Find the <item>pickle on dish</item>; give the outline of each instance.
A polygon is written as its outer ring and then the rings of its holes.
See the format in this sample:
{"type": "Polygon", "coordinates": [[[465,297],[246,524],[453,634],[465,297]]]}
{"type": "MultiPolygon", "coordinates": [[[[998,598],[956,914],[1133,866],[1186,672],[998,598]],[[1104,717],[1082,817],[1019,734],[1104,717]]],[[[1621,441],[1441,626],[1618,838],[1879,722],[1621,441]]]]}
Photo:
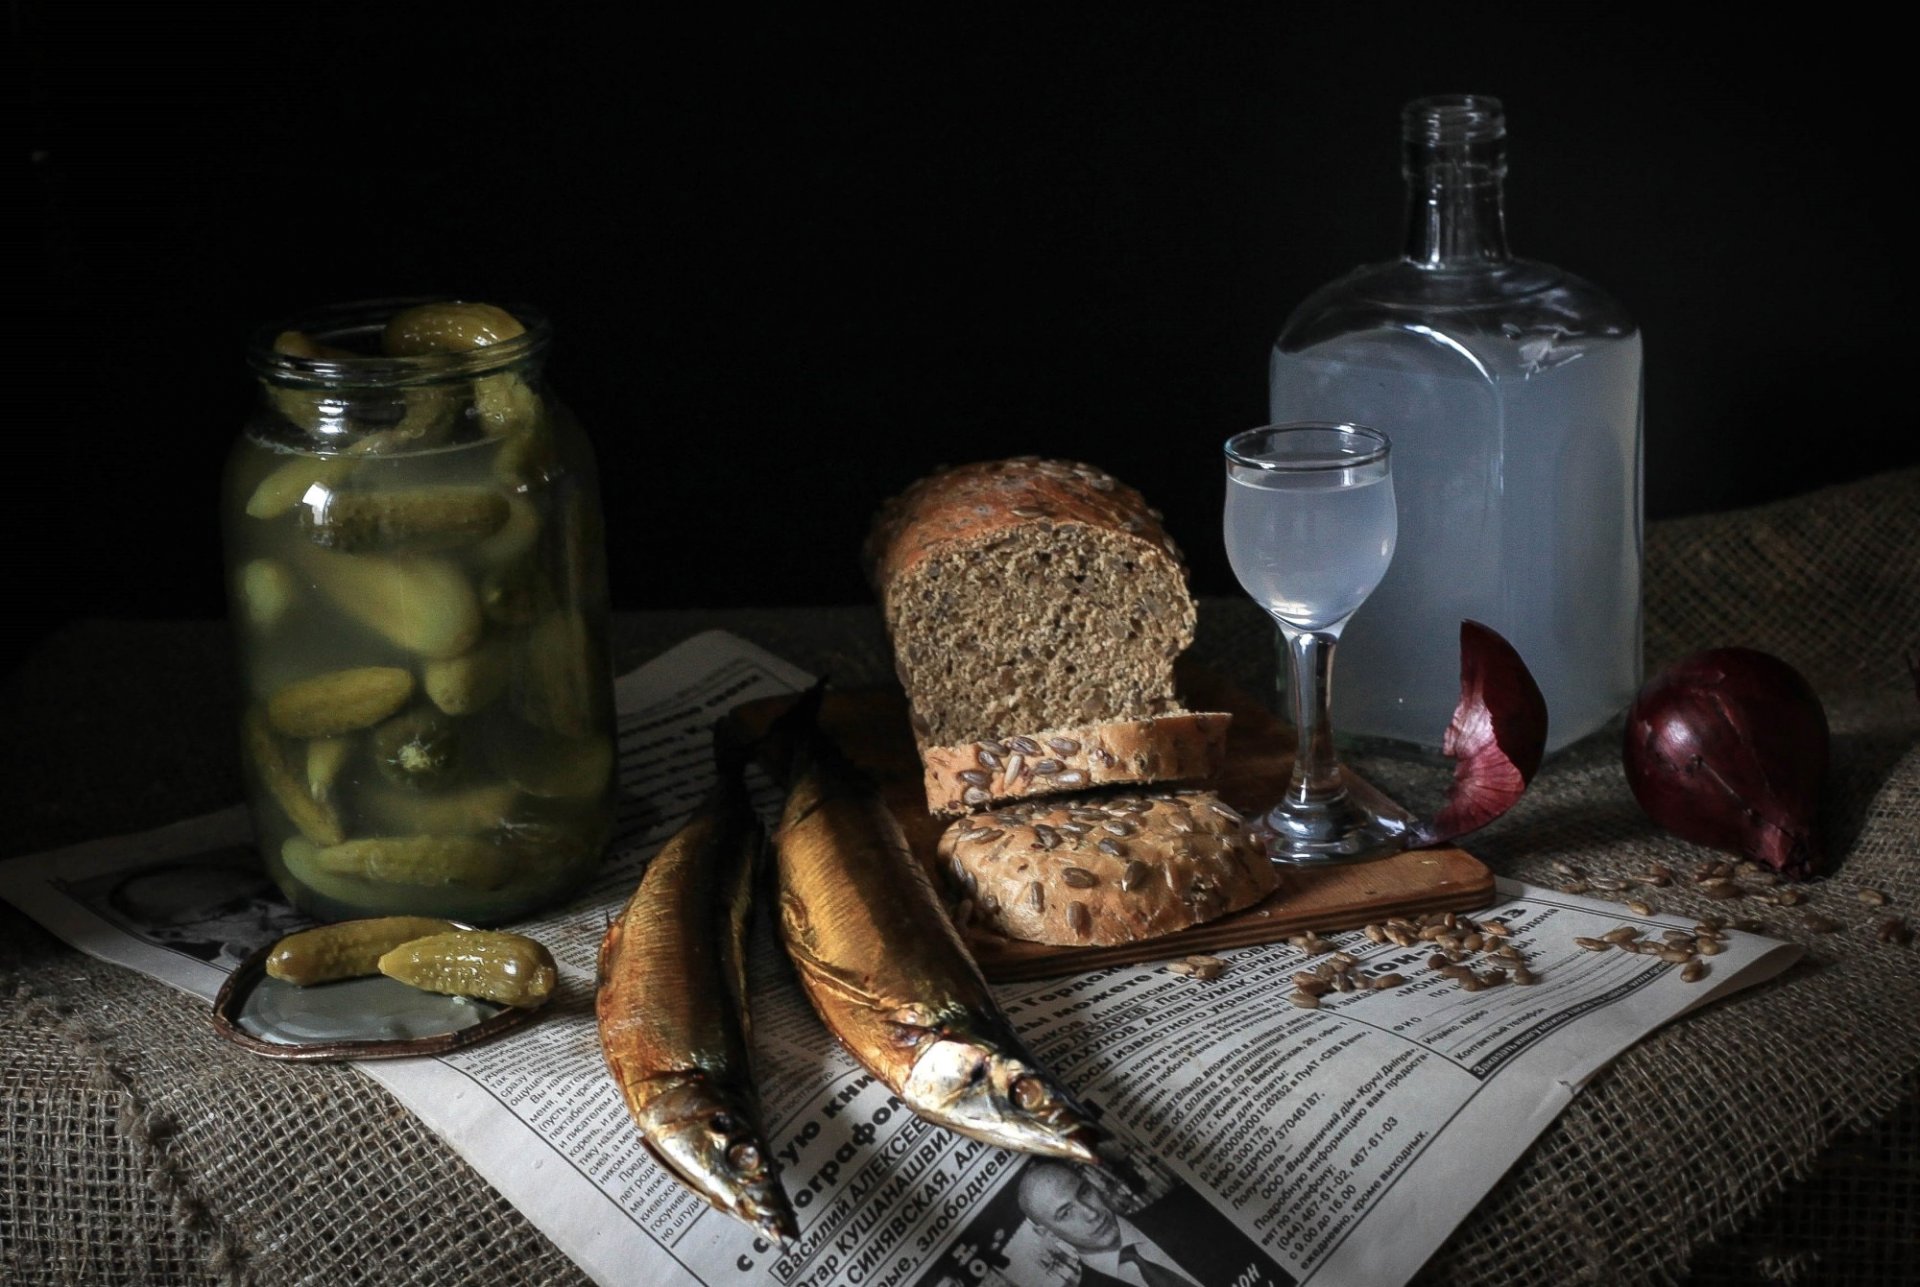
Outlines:
{"type": "Polygon", "coordinates": [[[422,887],[448,885],[476,889],[494,889],[505,883],[513,874],[512,857],[496,843],[474,836],[419,835],[400,837],[374,837],[349,840],[319,849],[311,856],[314,867],[319,871],[386,884],[422,887]]]}
{"type": "Polygon", "coordinates": [[[413,710],[398,715],[379,725],[370,736],[373,759],[387,781],[409,789],[418,790],[447,785],[455,778],[460,766],[460,739],[450,720],[436,711],[413,710]]]}
{"type": "Polygon", "coordinates": [[[344,831],[338,812],[328,803],[310,795],[290,765],[280,743],[264,713],[254,707],[243,719],[247,755],[259,780],[286,818],[309,840],[320,845],[338,844],[344,839],[344,831]]]}
{"type": "Polygon", "coordinates": [[[481,627],[479,602],[465,576],[451,563],[429,558],[397,559],[374,555],[351,555],[315,552],[307,566],[316,584],[341,611],[401,647],[428,658],[449,658],[467,651],[479,638],[481,627]]]}
{"type": "Polygon", "coordinates": [[[422,670],[422,686],[432,703],[447,715],[469,715],[491,705],[505,689],[509,677],[506,653],[499,644],[483,642],[457,657],[427,661],[422,670]]]}
{"type": "Polygon", "coordinates": [[[557,983],[557,969],[547,948],[525,936],[501,931],[456,930],[400,944],[378,959],[379,972],[422,990],[475,998],[516,1007],[535,1007],[547,1001],[557,983]]]}
{"type": "Polygon", "coordinates": [[[445,919],[417,916],[394,916],[342,922],[292,934],[279,940],[265,962],[265,972],[272,978],[301,986],[307,986],[378,974],[380,958],[394,949],[413,940],[450,932],[457,928],[445,919]]]}
{"type": "Polygon", "coordinates": [[[381,491],[331,491],[321,503],[301,508],[300,523],[309,540],[325,548],[341,552],[436,553],[471,545],[500,531],[511,514],[506,497],[488,487],[429,486],[381,491]]]}
{"type": "Polygon", "coordinates": [[[410,671],[396,667],[370,666],[330,672],[290,683],[276,691],[267,701],[267,715],[277,732],[296,738],[324,738],[368,727],[396,714],[409,701],[414,689],[414,678],[410,671]]]}

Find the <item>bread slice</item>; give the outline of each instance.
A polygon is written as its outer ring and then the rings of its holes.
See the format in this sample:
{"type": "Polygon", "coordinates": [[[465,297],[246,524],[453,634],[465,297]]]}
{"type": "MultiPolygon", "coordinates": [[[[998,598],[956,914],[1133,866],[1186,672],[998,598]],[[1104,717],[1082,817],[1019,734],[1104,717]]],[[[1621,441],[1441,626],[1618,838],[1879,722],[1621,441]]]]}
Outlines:
{"type": "Polygon", "coordinates": [[[1230,714],[1177,711],[1168,714],[1018,735],[986,738],[956,746],[920,745],[928,809],[935,814],[963,814],[1005,801],[1079,791],[1106,785],[1199,780],[1214,777],[1222,766],[1230,714]]]}
{"type": "Polygon", "coordinates": [[[867,542],[868,569],[881,600],[899,674],[923,745],[952,747],[988,740],[1007,730],[1052,729],[1133,720],[1174,706],[1173,660],[1192,640],[1196,615],[1178,550],[1140,494],[1090,465],[1026,457],[956,467],[920,480],[884,507],[867,542]]]}
{"type": "Polygon", "coordinates": [[[1278,886],[1274,866],[1244,820],[1209,790],[1058,798],[1024,803],[953,823],[938,842],[941,866],[974,923],[1016,939],[1066,946],[1118,944],[1166,935],[1257,903],[1278,886]]]}

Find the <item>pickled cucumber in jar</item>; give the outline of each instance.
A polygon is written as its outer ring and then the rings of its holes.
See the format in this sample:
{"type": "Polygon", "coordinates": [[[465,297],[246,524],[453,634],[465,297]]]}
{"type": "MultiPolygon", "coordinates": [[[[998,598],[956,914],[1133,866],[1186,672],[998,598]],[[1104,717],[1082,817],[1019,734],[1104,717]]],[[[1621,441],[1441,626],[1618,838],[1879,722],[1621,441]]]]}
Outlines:
{"type": "Polygon", "coordinates": [[[338,307],[263,330],[249,356],[263,396],[230,453],[222,497],[227,570],[248,715],[241,735],[258,846],[271,873],[295,904],[323,919],[416,914],[493,925],[565,896],[592,875],[611,829],[615,793],[608,612],[599,498],[590,442],[541,377],[550,328],[532,312],[467,301],[338,307]]]}

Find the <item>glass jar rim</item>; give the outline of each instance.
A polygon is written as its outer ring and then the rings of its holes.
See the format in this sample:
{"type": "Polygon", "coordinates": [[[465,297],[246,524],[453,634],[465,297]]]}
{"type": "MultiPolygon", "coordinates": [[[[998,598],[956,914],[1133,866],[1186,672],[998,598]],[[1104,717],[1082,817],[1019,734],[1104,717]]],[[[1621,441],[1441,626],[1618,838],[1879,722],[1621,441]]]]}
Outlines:
{"type": "Polygon", "coordinates": [[[247,362],[256,375],[277,385],[316,388],[386,388],[471,378],[506,369],[543,356],[551,341],[552,327],[544,312],[522,303],[502,307],[525,328],[523,334],[470,350],[409,356],[389,356],[375,352],[344,357],[303,357],[279,352],[275,347],[278,336],[296,330],[323,343],[350,336],[377,336],[392,316],[405,309],[427,304],[458,302],[445,296],[419,296],[356,301],[308,309],[257,328],[248,339],[247,362]]]}
{"type": "Polygon", "coordinates": [[[1278,423],[1241,431],[1227,438],[1223,451],[1230,464],[1270,473],[1287,473],[1356,468],[1386,460],[1391,450],[1391,440],[1384,432],[1367,426],[1341,421],[1299,421],[1278,423]],[[1309,432],[1332,433],[1362,445],[1354,454],[1329,455],[1303,459],[1280,459],[1253,454],[1252,445],[1262,435],[1278,435],[1309,432]]]}

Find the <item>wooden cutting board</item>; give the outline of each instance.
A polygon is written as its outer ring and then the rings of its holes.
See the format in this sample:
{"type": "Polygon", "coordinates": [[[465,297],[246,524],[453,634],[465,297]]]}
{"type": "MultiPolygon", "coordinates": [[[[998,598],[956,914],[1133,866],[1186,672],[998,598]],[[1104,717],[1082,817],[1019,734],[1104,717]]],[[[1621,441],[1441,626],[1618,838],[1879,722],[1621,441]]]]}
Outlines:
{"type": "MultiPolygon", "coordinates": [[[[1113,965],[1174,958],[1218,949],[1275,941],[1308,930],[1352,929],[1388,917],[1437,910],[1468,910],[1489,904],[1494,892],[1492,872],[1464,849],[1442,848],[1406,852],[1371,862],[1310,870],[1283,869],[1278,890],[1261,903],[1212,922],[1157,939],[1113,946],[1063,947],[1013,940],[976,926],[965,932],[969,944],[989,980],[1012,981],[1064,975],[1113,965]]],[[[828,694],[821,712],[821,726],[854,761],[873,775],[918,857],[941,888],[935,865],[938,839],[950,820],[928,815],[917,752],[909,730],[904,694],[894,687],[828,694]]],[[[1250,816],[1263,812],[1279,794],[1291,764],[1291,730],[1259,704],[1206,672],[1181,673],[1190,709],[1231,711],[1227,766],[1215,787],[1226,801],[1250,816]]],[[[735,712],[751,730],[759,731],[791,698],[752,703],[735,712]]]]}

